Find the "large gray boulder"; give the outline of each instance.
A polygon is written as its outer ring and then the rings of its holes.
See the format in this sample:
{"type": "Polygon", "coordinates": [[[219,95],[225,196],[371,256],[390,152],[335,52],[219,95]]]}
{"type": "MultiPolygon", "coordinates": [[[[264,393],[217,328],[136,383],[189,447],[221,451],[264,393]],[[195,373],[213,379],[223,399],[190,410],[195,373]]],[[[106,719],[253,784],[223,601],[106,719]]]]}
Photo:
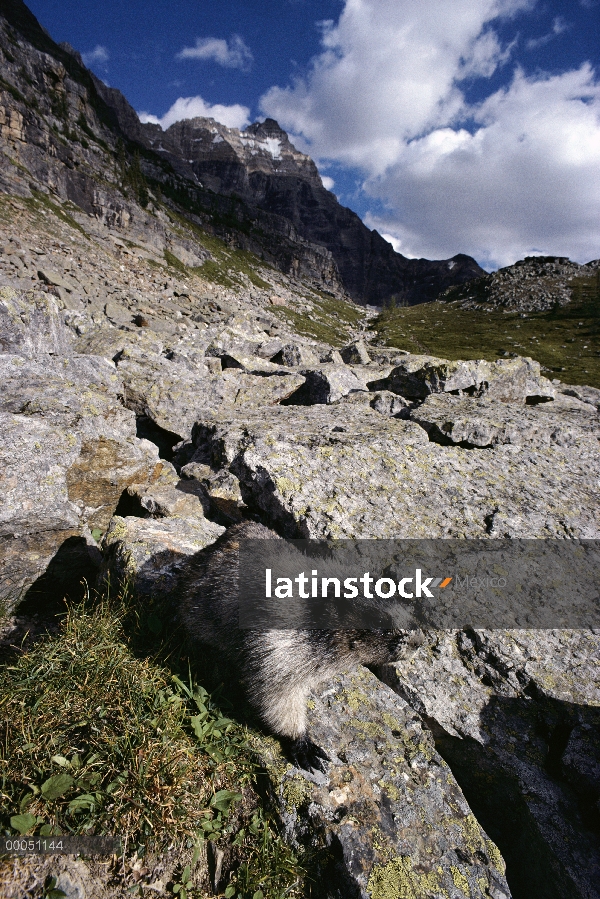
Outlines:
{"type": "Polygon", "coordinates": [[[464,361],[450,361],[430,356],[406,355],[389,375],[388,386],[392,391],[408,398],[421,399],[436,393],[466,393],[470,395],[484,395],[505,401],[519,401],[529,397],[553,397],[555,392],[551,383],[541,375],[540,364],[528,358],[500,359],[494,362],[482,360],[464,361]]]}
{"type": "Polygon", "coordinates": [[[0,353],[6,353],[30,356],[38,353],[69,354],[71,350],[71,337],[63,323],[56,297],[51,294],[36,290],[19,290],[4,285],[0,290],[0,353]]]}
{"type": "Polygon", "coordinates": [[[162,428],[184,438],[189,437],[194,423],[202,413],[228,406],[251,407],[276,404],[290,396],[305,381],[301,375],[277,371],[271,375],[250,373],[241,368],[227,368],[221,371],[209,366],[207,358],[186,364],[175,358],[168,358],[164,355],[150,354],[133,347],[126,347],[117,359],[118,371],[124,382],[126,404],[138,414],[145,415],[162,428]]]}
{"type": "Polygon", "coordinates": [[[430,443],[426,431],[415,422],[379,415],[374,410],[348,404],[327,407],[264,409],[242,418],[223,416],[199,420],[193,433],[198,450],[211,453],[215,463],[228,465],[239,480],[246,503],[260,510],[289,535],[305,537],[404,538],[513,536],[518,537],[563,536],[598,537],[600,533],[596,495],[600,461],[595,444],[584,441],[576,447],[549,445],[541,452],[529,446],[503,445],[480,450],[430,443]]]}
{"type": "Polygon", "coordinates": [[[327,364],[304,370],[302,372],[306,382],[290,397],[290,403],[302,405],[330,404],[351,393],[367,391],[366,379],[358,369],[352,369],[344,365],[327,364]]]}
{"type": "Polygon", "coordinates": [[[600,431],[600,418],[592,405],[558,394],[556,400],[533,405],[507,403],[487,398],[458,397],[446,394],[430,395],[412,414],[411,418],[423,425],[434,442],[481,447],[504,445],[526,445],[543,448],[553,444],[565,447],[574,447],[582,441],[587,441],[592,449],[597,444],[600,431]]]}
{"type": "Polygon", "coordinates": [[[288,840],[297,847],[327,848],[326,861],[317,876],[322,894],[333,899],[386,899],[390,897],[488,897],[508,899],[510,892],[504,876],[504,865],[500,852],[476,820],[450,770],[435,749],[431,735],[414,712],[364,667],[335,678],[322,692],[312,694],[308,704],[310,736],[332,759],[325,773],[308,774],[283,762],[274,741],[261,740],[256,751],[267,773],[270,789],[288,840]]]}
{"type": "Polygon", "coordinates": [[[383,671],[384,678],[411,706],[432,723],[438,749],[451,766],[483,826],[500,844],[512,874],[512,884],[521,894],[593,899],[600,896],[600,853],[596,832],[600,818],[600,677],[597,666],[600,637],[591,631],[498,631],[442,632],[432,636],[409,658],[383,671]]]}
{"type": "Polygon", "coordinates": [[[135,415],[118,400],[123,387],[112,364],[101,358],[44,356],[34,358],[0,354],[0,375],[3,385],[0,407],[0,488],[3,500],[0,512],[1,560],[0,582],[3,598],[11,608],[44,572],[63,544],[69,540],[81,543],[89,539],[90,531],[105,530],[124,490],[131,484],[152,482],[162,467],[155,446],[136,437],[135,415]]]}
{"type": "Polygon", "coordinates": [[[128,584],[134,587],[137,595],[143,598],[156,598],[162,600],[172,598],[178,584],[178,578],[188,559],[216,540],[225,531],[223,527],[201,516],[187,519],[182,519],[175,516],[156,519],[146,519],[133,516],[113,516],[102,544],[104,559],[99,576],[100,585],[109,582],[113,585],[128,584]]]}

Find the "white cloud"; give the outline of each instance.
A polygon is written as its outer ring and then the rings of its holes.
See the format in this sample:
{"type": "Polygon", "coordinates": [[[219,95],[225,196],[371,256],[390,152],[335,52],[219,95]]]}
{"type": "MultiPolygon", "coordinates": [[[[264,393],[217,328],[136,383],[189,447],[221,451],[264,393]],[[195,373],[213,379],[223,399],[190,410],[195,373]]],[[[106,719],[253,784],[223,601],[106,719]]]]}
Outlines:
{"type": "Polygon", "coordinates": [[[321,175],[321,180],[325,189],[332,192],[335,185],[334,179],[329,176],[321,175]]]}
{"type": "Polygon", "coordinates": [[[225,67],[239,69],[243,71],[248,71],[253,61],[253,55],[250,49],[239,35],[233,35],[227,43],[227,40],[210,37],[196,39],[195,47],[185,47],[177,55],[177,59],[195,59],[215,62],[225,67]]]}
{"type": "Polygon", "coordinates": [[[404,254],[445,258],[461,250],[475,256],[479,261],[490,266],[505,265],[534,252],[564,255],[583,262],[600,256],[600,183],[597,176],[600,165],[600,87],[587,64],[578,70],[547,78],[527,78],[518,71],[509,87],[493,94],[474,112],[478,128],[472,133],[464,129],[441,128],[406,144],[397,161],[382,177],[371,179],[366,185],[367,192],[389,204],[390,214],[369,218],[369,225],[393,234],[404,254]]]}
{"type": "Polygon", "coordinates": [[[179,98],[161,118],[146,112],[137,113],[141,123],[149,123],[160,124],[164,130],[177,121],[199,117],[212,118],[228,127],[242,129],[250,123],[249,115],[251,111],[246,107],[239,104],[230,105],[214,104],[207,103],[201,96],[179,98]]]}
{"type": "Polygon", "coordinates": [[[86,66],[91,66],[95,64],[104,64],[109,61],[110,56],[106,47],[98,44],[93,50],[82,54],[82,58],[86,66]]]}
{"type": "Polygon", "coordinates": [[[315,154],[363,167],[372,172],[380,172],[393,163],[406,140],[452,119],[463,109],[463,97],[457,85],[457,78],[484,73],[489,76],[506,56],[496,36],[487,26],[497,15],[508,15],[530,4],[530,0],[457,0],[442,5],[438,0],[347,0],[338,24],[323,23],[323,52],[314,59],[306,77],[296,79],[290,88],[273,87],[261,99],[261,108],[294,134],[304,136],[315,154]]]}
{"type": "MultiPolygon", "coordinates": [[[[306,74],[287,87],[273,87],[262,97],[261,109],[291,132],[295,141],[322,162],[331,161],[361,168],[365,176],[364,191],[387,211],[368,217],[368,224],[384,232],[406,255],[442,258],[466,251],[488,265],[506,264],[534,250],[569,255],[581,261],[600,256],[600,185],[597,174],[600,157],[600,88],[589,65],[559,75],[527,77],[519,70],[507,73],[510,81],[476,107],[467,103],[463,89],[465,79],[488,78],[514,55],[517,39],[503,46],[495,29],[499,17],[507,18],[533,7],[535,0],[456,0],[445,4],[432,0],[347,0],[337,23],[323,23],[322,51],[312,62],[306,74]]],[[[562,19],[554,20],[553,35],[566,28],[562,19]]]]}

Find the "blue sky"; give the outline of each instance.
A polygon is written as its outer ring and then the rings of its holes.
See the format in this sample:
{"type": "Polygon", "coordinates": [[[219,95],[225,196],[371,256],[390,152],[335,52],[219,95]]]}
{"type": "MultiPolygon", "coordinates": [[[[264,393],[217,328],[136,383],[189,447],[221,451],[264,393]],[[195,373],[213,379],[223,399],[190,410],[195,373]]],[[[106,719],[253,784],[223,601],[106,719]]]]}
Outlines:
{"type": "Polygon", "coordinates": [[[201,0],[101,0],[31,0],[29,7],[57,41],[68,40],[102,79],[123,92],[137,111],[167,125],[178,118],[205,113],[238,128],[267,114],[277,118],[296,144],[314,157],[328,186],[406,255],[441,259],[465,251],[490,269],[533,253],[568,255],[581,262],[600,256],[600,0],[419,0],[228,0],[218,3],[201,0]]]}

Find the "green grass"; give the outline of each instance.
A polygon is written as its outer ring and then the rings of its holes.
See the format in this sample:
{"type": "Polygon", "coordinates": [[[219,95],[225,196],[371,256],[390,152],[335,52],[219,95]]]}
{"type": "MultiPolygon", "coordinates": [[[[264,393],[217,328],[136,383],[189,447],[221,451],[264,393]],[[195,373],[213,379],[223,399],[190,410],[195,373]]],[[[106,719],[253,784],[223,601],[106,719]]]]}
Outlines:
{"type": "Polygon", "coordinates": [[[266,897],[298,896],[306,872],[295,854],[282,839],[270,814],[263,808],[253,785],[256,772],[251,743],[260,737],[225,715],[204,688],[193,682],[175,642],[164,639],[160,607],[139,612],[141,605],[125,590],[117,600],[88,601],[68,609],[58,633],[47,637],[16,657],[0,674],[0,828],[4,834],[118,834],[132,851],[161,851],[173,845],[192,847],[206,840],[231,847],[236,860],[227,895],[246,899],[261,889],[266,897]]]}
{"type": "Polygon", "coordinates": [[[558,377],[562,382],[600,387],[600,272],[593,275],[574,279],[572,283],[572,302],[547,312],[527,313],[525,317],[513,312],[462,309],[459,302],[435,302],[405,308],[386,310],[372,323],[383,345],[455,360],[481,358],[493,361],[507,352],[530,357],[540,362],[549,378],[558,377]]]}
{"type": "Polygon", "coordinates": [[[336,298],[323,293],[316,293],[306,297],[313,307],[313,311],[309,312],[295,310],[289,307],[274,307],[270,310],[289,324],[300,334],[339,348],[348,343],[352,332],[357,328],[359,323],[364,318],[364,309],[351,302],[336,298]]]}
{"type": "MultiPolygon", "coordinates": [[[[184,270],[198,275],[206,280],[227,288],[233,288],[246,285],[240,275],[245,275],[257,288],[269,290],[273,287],[258,272],[264,272],[271,267],[251,252],[229,246],[215,235],[209,233],[171,208],[165,206],[164,211],[168,214],[176,228],[183,237],[192,238],[209,251],[212,257],[200,266],[184,270]]],[[[177,260],[178,265],[182,266],[181,262],[177,260]]]]}
{"type": "Polygon", "coordinates": [[[167,265],[176,271],[181,274],[187,274],[188,270],[184,263],[180,260],[172,253],[166,249],[164,251],[164,257],[167,265]]]}
{"type": "Polygon", "coordinates": [[[33,198],[21,198],[22,202],[29,207],[32,212],[39,212],[40,205],[52,213],[63,222],[77,231],[88,240],[89,236],[83,227],[67,212],[59,206],[51,201],[46,195],[36,190],[32,190],[33,198]]]}
{"type": "Polygon", "coordinates": [[[226,287],[244,286],[244,282],[240,275],[245,275],[256,287],[266,290],[272,289],[270,284],[261,277],[257,272],[268,267],[256,256],[250,252],[228,246],[216,236],[201,232],[198,236],[198,240],[210,253],[213,258],[193,270],[208,280],[226,287]]]}

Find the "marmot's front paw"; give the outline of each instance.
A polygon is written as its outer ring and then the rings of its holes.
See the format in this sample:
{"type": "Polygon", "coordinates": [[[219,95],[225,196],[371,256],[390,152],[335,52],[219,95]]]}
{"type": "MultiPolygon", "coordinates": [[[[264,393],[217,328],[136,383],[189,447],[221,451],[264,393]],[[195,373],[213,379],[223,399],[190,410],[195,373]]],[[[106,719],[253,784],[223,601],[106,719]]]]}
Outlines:
{"type": "Polygon", "coordinates": [[[288,756],[295,766],[307,771],[320,771],[324,773],[326,770],[326,762],[330,761],[329,757],[324,750],[311,741],[305,734],[295,740],[287,739],[283,741],[288,756]]]}

